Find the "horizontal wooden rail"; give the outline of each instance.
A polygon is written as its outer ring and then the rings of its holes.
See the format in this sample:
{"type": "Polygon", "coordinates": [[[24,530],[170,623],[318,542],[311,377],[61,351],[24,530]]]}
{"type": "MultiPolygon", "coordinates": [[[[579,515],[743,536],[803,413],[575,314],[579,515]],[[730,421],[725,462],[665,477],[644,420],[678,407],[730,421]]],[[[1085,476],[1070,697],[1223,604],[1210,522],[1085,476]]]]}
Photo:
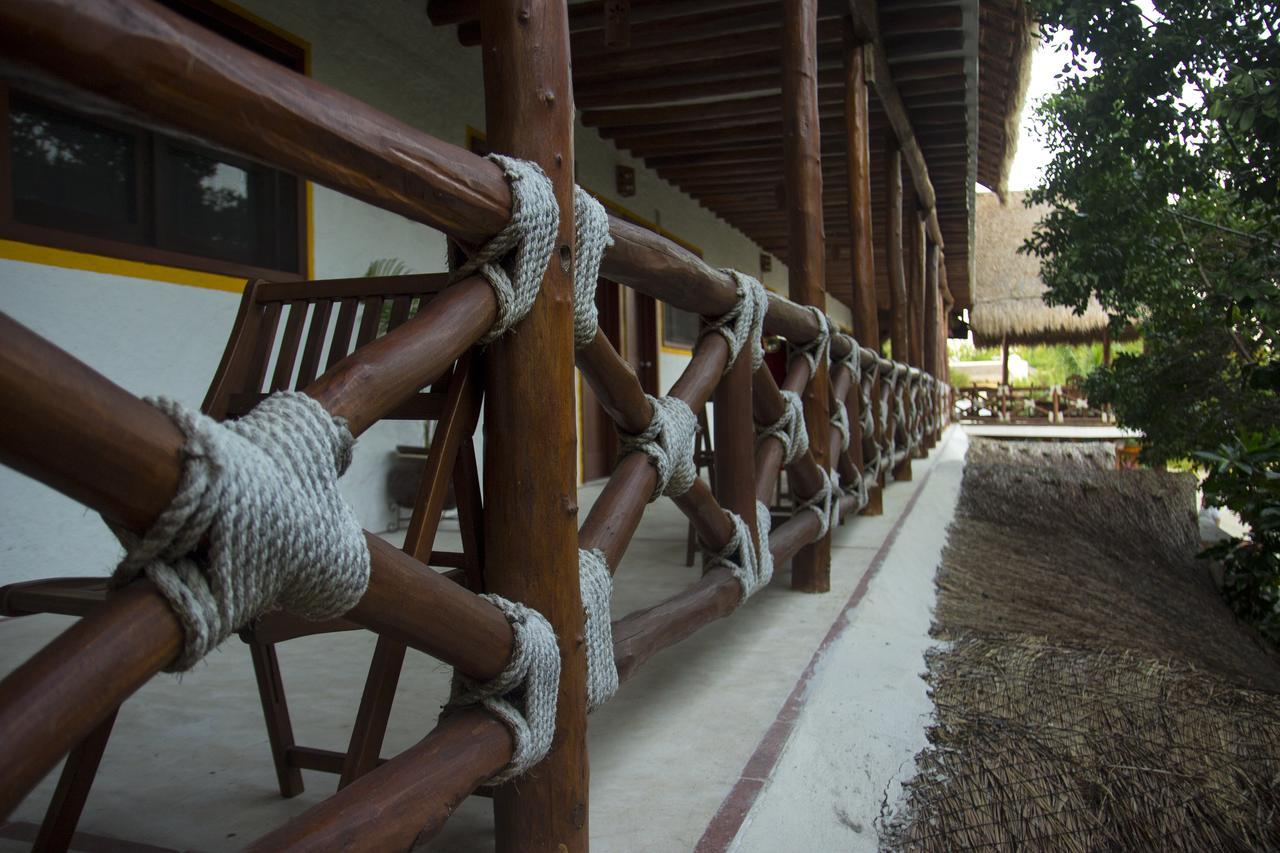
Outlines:
{"type": "Polygon", "coordinates": [[[279,828],[257,839],[247,850],[265,853],[279,851],[406,850],[436,834],[464,799],[509,762],[514,751],[510,733],[502,722],[480,710],[465,710],[447,716],[422,741],[374,769],[279,828]]]}
{"type": "MultiPolygon", "coordinates": [[[[180,469],[181,432],[168,418],[7,316],[0,313],[0,462],[41,480],[136,533],[145,532],[176,490],[180,469]]],[[[175,659],[183,634],[166,601],[145,581],[112,597],[0,682],[0,752],[12,761],[0,783],[0,814],[7,814],[59,757],[146,680],[175,659]]],[[[346,618],[437,656],[480,679],[498,675],[509,658],[512,639],[509,624],[495,607],[368,533],[372,569],[368,591],[346,618]],[[432,619],[410,618],[431,611],[432,619]]],[[[349,418],[355,432],[371,423],[383,407],[394,407],[445,371],[444,354],[472,343],[453,340],[458,327],[437,321],[451,315],[456,302],[435,300],[417,317],[381,339],[402,342],[406,353],[419,355],[419,361],[384,358],[385,370],[374,370],[369,346],[343,360],[318,381],[326,408],[349,418]]],[[[490,290],[469,280],[457,290],[462,295],[490,290]]]]}

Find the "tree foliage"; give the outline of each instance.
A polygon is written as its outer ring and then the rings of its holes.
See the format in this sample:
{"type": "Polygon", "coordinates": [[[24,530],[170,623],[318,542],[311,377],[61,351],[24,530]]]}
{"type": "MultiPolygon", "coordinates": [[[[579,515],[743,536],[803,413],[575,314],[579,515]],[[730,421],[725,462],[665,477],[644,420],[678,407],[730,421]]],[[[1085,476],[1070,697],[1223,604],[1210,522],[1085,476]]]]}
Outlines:
{"type": "MultiPolygon", "coordinates": [[[[1110,312],[1116,330],[1131,322],[1142,326],[1145,350],[1118,357],[1111,368],[1093,372],[1087,386],[1092,401],[1112,404],[1121,423],[1146,433],[1148,461],[1162,461],[1211,451],[1217,467],[1210,491],[1249,508],[1255,521],[1280,509],[1273,479],[1241,475],[1255,455],[1272,453],[1280,440],[1280,199],[1280,3],[1242,0],[1154,0],[1122,4],[1097,0],[1035,0],[1034,9],[1048,36],[1067,35],[1061,89],[1037,110],[1052,160],[1028,201],[1052,206],[1023,250],[1039,255],[1050,302],[1082,309],[1093,296],[1110,312]]],[[[1240,588],[1275,591],[1280,575],[1276,536],[1255,530],[1244,552],[1270,580],[1251,579],[1240,588]]]]}
{"type": "Polygon", "coordinates": [[[1147,346],[1142,354],[1118,358],[1113,370],[1096,372],[1090,385],[1094,396],[1113,404],[1121,421],[1146,432],[1155,459],[1173,458],[1216,445],[1225,433],[1264,430],[1280,421],[1280,372],[1274,361],[1280,327],[1280,204],[1275,171],[1280,159],[1280,8],[1274,3],[1174,0],[1155,4],[1115,4],[1098,0],[1040,0],[1034,7],[1047,33],[1070,31],[1061,90],[1038,109],[1047,144],[1054,153],[1042,186],[1029,193],[1030,201],[1053,206],[1025,247],[1040,256],[1051,302],[1083,309],[1092,295],[1112,314],[1117,330],[1130,321],[1142,324],[1147,346]]]}

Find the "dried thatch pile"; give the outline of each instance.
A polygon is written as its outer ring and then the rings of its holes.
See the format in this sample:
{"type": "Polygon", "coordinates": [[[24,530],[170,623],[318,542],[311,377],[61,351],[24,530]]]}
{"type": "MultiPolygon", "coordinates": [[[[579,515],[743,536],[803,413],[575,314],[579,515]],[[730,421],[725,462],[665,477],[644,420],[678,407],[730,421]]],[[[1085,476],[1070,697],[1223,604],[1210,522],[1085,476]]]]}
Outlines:
{"type": "Polygon", "coordinates": [[[938,719],[908,790],[906,808],[885,829],[885,843],[898,849],[1252,849],[1280,847],[1280,668],[1275,655],[1230,614],[1195,554],[1198,547],[1191,478],[1151,471],[1120,471],[1052,463],[1052,456],[1074,458],[1066,449],[1053,454],[997,451],[1024,464],[973,462],[997,452],[981,446],[973,448],[940,573],[935,632],[947,644],[927,662],[938,719]]]}

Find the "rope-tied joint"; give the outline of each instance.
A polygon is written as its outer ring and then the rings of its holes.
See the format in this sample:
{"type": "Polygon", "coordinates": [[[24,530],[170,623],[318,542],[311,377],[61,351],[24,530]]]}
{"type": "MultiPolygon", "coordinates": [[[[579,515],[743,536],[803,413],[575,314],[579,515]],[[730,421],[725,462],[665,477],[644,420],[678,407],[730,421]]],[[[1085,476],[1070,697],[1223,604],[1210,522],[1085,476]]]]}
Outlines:
{"type": "Polygon", "coordinates": [[[559,224],[559,210],[551,181],[537,164],[497,154],[490,154],[487,158],[501,166],[511,189],[513,206],[511,218],[505,228],[491,239],[452,273],[451,279],[455,281],[477,272],[487,280],[494,291],[498,307],[495,322],[479,343],[486,345],[509,331],[529,313],[540,291],[543,278],[554,250],[559,224]]]}
{"type": "Polygon", "coordinates": [[[820,529],[813,541],[822,540],[838,522],[839,508],[838,496],[840,492],[837,474],[834,478],[825,468],[819,467],[823,482],[822,486],[812,495],[799,503],[796,509],[797,513],[806,510],[813,511],[820,521],[820,529]]]}
{"type": "Polygon", "coordinates": [[[500,784],[522,775],[544,758],[550,748],[554,734],[561,661],[555,634],[548,621],[534,609],[495,595],[486,594],[481,597],[498,607],[511,625],[513,632],[513,651],[506,668],[494,679],[480,684],[455,671],[453,692],[446,710],[479,705],[497,717],[512,733],[514,748],[512,759],[506,767],[492,778],[492,784],[500,784]]]}
{"type": "Polygon", "coordinates": [[[770,437],[775,438],[782,444],[784,452],[783,464],[788,465],[809,451],[809,441],[803,407],[803,401],[797,392],[785,390],[779,392],[784,402],[783,412],[773,424],[758,430],[757,435],[757,444],[770,437]]]}
{"type": "Polygon", "coordinates": [[[573,296],[575,349],[581,349],[593,342],[598,330],[598,311],[595,300],[600,268],[605,250],[614,243],[609,231],[608,215],[602,204],[579,186],[574,186],[574,205],[576,256],[573,269],[574,291],[573,296]]]}
{"type": "Polygon", "coordinates": [[[585,612],[584,628],[587,663],[587,695],[589,712],[604,704],[617,692],[619,684],[611,630],[611,615],[612,577],[603,553],[598,549],[585,550],[579,549],[579,576],[581,597],[585,612]]]}
{"type": "Polygon", "coordinates": [[[696,418],[686,402],[676,397],[656,397],[646,395],[652,409],[650,424],[640,434],[619,434],[622,455],[638,450],[648,456],[658,474],[657,484],[649,499],[650,503],[663,495],[678,497],[690,489],[697,478],[697,471],[694,461],[694,446],[698,427],[696,418]]]}
{"type": "Polygon", "coordinates": [[[815,306],[805,306],[814,316],[818,323],[819,331],[816,337],[805,345],[793,347],[793,357],[798,356],[805,359],[810,369],[810,377],[816,375],[819,363],[829,363],[830,351],[831,324],[826,314],[815,306]]]}
{"type": "Polygon", "coordinates": [[[312,620],[334,619],[351,609],[363,596],[369,578],[369,553],[360,524],[338,490],[338,479],[350,464],[354,440],[343,419],[333,417],[315,400],[300,392],[278,392],[236,421],[221,423],[164,398],[147,400],[174,421],[184,435],[182,472],[176,496],[142,537],[116,531],[128,552],[115,571],[113,583],[121,586],[143,574],[154,582],[178,617],[184,629],[184,649],[170,671],[186,671],[233,633],[267,611],[279,608],[312,620]]]}
{"type": "Polygon", "coordinates": [[[756,536],[753,544],[749,526],[742,517],[729,510],[725,511],[734,528],[733,536],[724,548],[714,554],[707,553],[705,570],[721,567],[728,569],[738,581],[741,587],[740,605],[756,592],[769,584],[774,570],[772,553],[769,548],[769,541],[772,519],[769,509],[764,503],[756,501],[756,536]]]}
{"type": "Polygon", "coordinates": [[[768,306],[767,291],[757,279],[733,269],[726,268],[721,271],[732,277],[737,287],[737,302],[734,308],[717,318],[708,319],[700,335],[720,334],[729,346],[729,358],[724,371],[726,375],[734,365],[744,346],[750,346],[752,371],[758,370],[763,362],[764,353],[762,340],[763,322],[768,306]]]}

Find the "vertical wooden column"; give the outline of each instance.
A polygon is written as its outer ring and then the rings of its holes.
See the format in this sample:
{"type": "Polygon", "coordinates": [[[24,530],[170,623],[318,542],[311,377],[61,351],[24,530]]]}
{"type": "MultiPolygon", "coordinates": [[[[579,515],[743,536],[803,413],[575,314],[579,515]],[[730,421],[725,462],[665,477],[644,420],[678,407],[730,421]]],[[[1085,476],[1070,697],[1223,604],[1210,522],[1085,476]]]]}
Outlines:
{"type": "MultiPolygon", "coordinates": [[[[851,22],[847,18],[844,58],[845,84],[845,112],[853,283],[853,314],[854,334],[860,344],[879,352],[881,344],[878,322],[874,272],[874,256],[870,174],[870,130],[866,68],[868,59],[866,46],[853,43],[851,22]]],[[[862,512],[869,515],[879,515],[883,513],[882,478],[869,487],[869,502],[862,512]]],[[[851,424],[852,436],[851,447],[856,447],[854,462],[865,466],[861,423],[851,424]]],[[[871,408],[877,447],[880,439],[879,392],[874,388],[871,408]]],[[[854,393],[860,396],[860,388],[855,388],[854,393]]]]}
{"type": "Polygon", "coordinates": [[[904,218],[906,244],[906,276],[908,296],[909,340],[909,357],[903,360],[915,367],[923,369],[925,365],[923,358],[924,301],[926,269],[927,239],[925,219],[918,205],[914,190],[908,198],[908,213],[904,218]]]}
{"type": "MultiPolygon", "coordinates": [[[[939,379],[941,374],[938,362],[940,321],[939,323],[940,301],[938,281],[940,249],[937,245],[930,241],[925,264],[924,325],[924,338],[923,369],[932,376],[939,379]]],[[[931,432],[926,435],[926,443],[930,448],[936,444],[936,432],[931,432]]],[[[932,392],[934,398],[929,405],[937,406],[936,393],[932,392]]]]}
{"type": "Polygon", "coordinates": [[[555,737],[549,756],[526,775],[494,792],[497,851],[585,851],[588,847],[588,794],[584,622],[578,579],[575,409],[571,271],[573,238],[574,120],[566,4],[546,0],[489,0],[481,5],[487,133],[492,150],[538,162],[553,182],[561,213],[556,253],[547,270],[538,301],[516,331],[489,346],[486,361],[485,428],[485,583],[488,591],[533,606],[549,620],[558,637],[562,663],[555,737]]]}
{"type": "MultiPolygon", "coordinates": [[[[795,302],[825,310],[825,259],[817,77],[817,0],[783,0],[783,142],[789,226],[789,296],[795,302]]],[[[829,469],[829,366],[820,362],[803,395],[805,416],[815,462],[829,469]]],[[[811,592],[824,592],[830,589],[830,535],[802,549],[792,562],[792,589],[811,592]]]]}
{"type": "MultiPolygon", "coordinates": [[[[895,138],[887,141],[886,174],[887,195],[886,202],[886,234],[888,242],[886,252],[891,300],[891,317],[890,326],[892,357],[895,361],[909,363],[910,349],[909,305],[904,266],[902,157],[900,148],[895,138]]],[[[911,480],[911,464],[909,455],[892,472],[896,480],[911,480]]],[[[896,418],[891,414],[890,427],[895,429],[896,418]]]]}

